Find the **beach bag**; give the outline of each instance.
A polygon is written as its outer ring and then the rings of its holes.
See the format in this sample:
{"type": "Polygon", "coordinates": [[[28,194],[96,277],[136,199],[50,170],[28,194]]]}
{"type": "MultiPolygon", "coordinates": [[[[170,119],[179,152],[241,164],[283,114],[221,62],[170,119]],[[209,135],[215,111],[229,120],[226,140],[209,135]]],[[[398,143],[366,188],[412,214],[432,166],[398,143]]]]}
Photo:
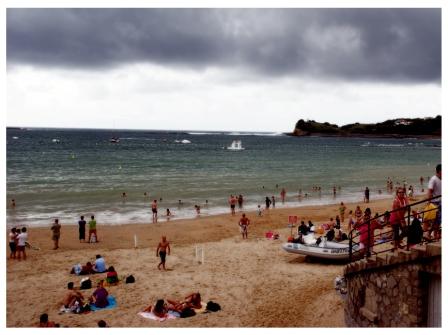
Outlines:
{"type": "Polygon", "coordinates": [[[191,308],[185,308],[180,314],[180,318],[185,318],[190,317],[196,315],[196,312],[191,308]]]}
{"type": "Polygon", "coordinates": [[[212,301],[209,301],[206,306],[206,310],[208,311],[215,312],[221,310],[221,308],[219,304],[212,301]]]}
{"type": "Polygon", "coordinates": [[[90,279],[88,278],[90,277],[86,277],[82,279],[80,283],[80,289],[82,290],[87,289],[91,289],[92,287],[92,283],[90,279]]]}
{"type": "Polygon", "coordinates": [[[127,277],[126,278],[125,282],[126,284],[131,283],[135,283],[135,279],[133,275],[131,275],[127,277]]]}

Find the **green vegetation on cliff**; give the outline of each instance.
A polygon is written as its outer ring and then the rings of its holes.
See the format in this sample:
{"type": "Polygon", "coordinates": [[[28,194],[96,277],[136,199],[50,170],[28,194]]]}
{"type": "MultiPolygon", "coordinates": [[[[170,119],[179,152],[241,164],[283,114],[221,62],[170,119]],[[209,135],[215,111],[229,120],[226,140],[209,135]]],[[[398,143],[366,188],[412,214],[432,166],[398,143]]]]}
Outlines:
{"type": "Polygon", "coordinates": [[[314,135],[343,136],[369,136],[390,136],[395,137],[418,136],[441,136],[441,115],[431,118],[405,118],[389,120],[380,123],[372,124],[363,124],[357,123],[345,125],[341,127],[327,122],[321,123],[311,120],[306,121],[301,119],[296,123],[294,131],[291,135],[300,136],[314,135]]]}

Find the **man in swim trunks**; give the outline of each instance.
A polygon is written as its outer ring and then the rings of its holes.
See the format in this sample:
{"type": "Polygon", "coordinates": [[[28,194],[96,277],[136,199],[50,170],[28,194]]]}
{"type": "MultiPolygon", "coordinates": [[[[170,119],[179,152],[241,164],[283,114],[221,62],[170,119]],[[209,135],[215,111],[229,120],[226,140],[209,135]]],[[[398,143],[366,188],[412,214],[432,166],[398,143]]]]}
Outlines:
{"type": "Polygon", "coordinates": [[[239,222],[240,231],[242,235],[243,239],[247,239],[248,227],[249,223],[250,225],[250,220],[246,217],[245,213],[243,213],[241,218],[239,222]]]}
{"type": "Polygon", "coordinates": [[[158,217],[157,212],[158,214],[157,209],[157,201],[158,200],[154,199],[151,205],[152,213],[152,218],[154,223],[158,222],[157,221],[157,215],[158,217]]]}
{"type": "Polygon", "coordinates": [[[52,232],[52,239],[54,242],[54,247],[53,249],[55,250],[59,248],[59,243],[61,226],[59,223],[58,219],[55,219],[53,224],[51,228],[52,232]]]}
{"type": "Polygon", "coordinates": [[[237,201],[236,196],[235,198],[232,194],[229,199],[229,202],[232,216],[233,215],[235,215],[235,206],[237,201]]]}
{"type": "Polygon", "coordinates": [[[166,239],[166,236],[162,236],[162,238],[161,242],[159,242],[156,252],[156,256],[158,257],[160,256],[161,261],[158,265],[158,268],[160,271],[161,267],[160,269],[161,265],[166,272],[165,264],[166,260],[166,255],[168,254],[169,256],[170,252],[170,247],[169,243],[166,239]]]}

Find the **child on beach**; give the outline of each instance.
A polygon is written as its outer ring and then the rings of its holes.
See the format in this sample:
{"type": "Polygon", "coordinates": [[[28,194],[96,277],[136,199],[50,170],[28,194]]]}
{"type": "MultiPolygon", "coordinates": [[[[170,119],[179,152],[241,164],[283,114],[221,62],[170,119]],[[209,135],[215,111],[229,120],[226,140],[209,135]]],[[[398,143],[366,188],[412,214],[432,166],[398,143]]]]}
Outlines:
{"type": "Polygon", "coordinates": [[[262,210],[260,205],[258,205],[258,216],[260,216],[261,218],[262,214],[262,210]]]}
{"type": "Polygon", "coordinates": [[[106,281],[109,285],[113,284],[117,284],[119,280],[118,279],[118,275],[113,266],[110,266],[106,275],[106,281]]]}

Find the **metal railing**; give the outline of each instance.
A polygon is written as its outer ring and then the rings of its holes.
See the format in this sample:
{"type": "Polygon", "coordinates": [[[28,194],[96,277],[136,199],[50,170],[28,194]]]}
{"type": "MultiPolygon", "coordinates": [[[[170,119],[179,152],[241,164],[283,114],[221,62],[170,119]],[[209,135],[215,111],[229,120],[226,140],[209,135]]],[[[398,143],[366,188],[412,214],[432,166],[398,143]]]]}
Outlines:
{"type": "MultiPolygon", "coordinates": [[[[432,198],[419,201],[391,211],[387,211],[380,215],[374,217],[365,222],[358,224],[355,223],[349,233],[349,262],[364,257],[369,257],[373,254],[378,254],[390,251],[395,249],[395,244],[392,248],[379,247],[379,246],[394,240],[393,229],[389,221],[390,215],[392,213],[405,210],[407,214],[404,217],[406,221],[406,225],[404,227],[399,223],[403,238],[406,237],[406,250],[409,250],[410,244],[407,237],[407,233],[411,224],[411,209],[422,204],[431,202],[441,197],[440,195],[432,198]],[[384,223],[381,229],[384,230],[380,233],[375,235],[371,227],[375,220],[379,221],[384,217],[384,223]],[[362,233],[358,230],[363,227],[365,229],[367,225],[367,243],[360,249],[360,237],[362,233]],[[387,236],[379,241],[375,238],[387,236]],[[385,228],[390,230],[384,231],[385,228]]],[[[437,238],[431,238],[430,235],[421,239],[420,243],[426,243],[439,239],[437,238]]],[[[439,207],[427,210],[415,210],[420,215],[433,211],[437,211],[439,207]]],[[[422,220],[421,225],[425,224],[425,220],[422,220]]],[[[439,225],[438,230],[441,230],[441,225],[439,225]]]]}

